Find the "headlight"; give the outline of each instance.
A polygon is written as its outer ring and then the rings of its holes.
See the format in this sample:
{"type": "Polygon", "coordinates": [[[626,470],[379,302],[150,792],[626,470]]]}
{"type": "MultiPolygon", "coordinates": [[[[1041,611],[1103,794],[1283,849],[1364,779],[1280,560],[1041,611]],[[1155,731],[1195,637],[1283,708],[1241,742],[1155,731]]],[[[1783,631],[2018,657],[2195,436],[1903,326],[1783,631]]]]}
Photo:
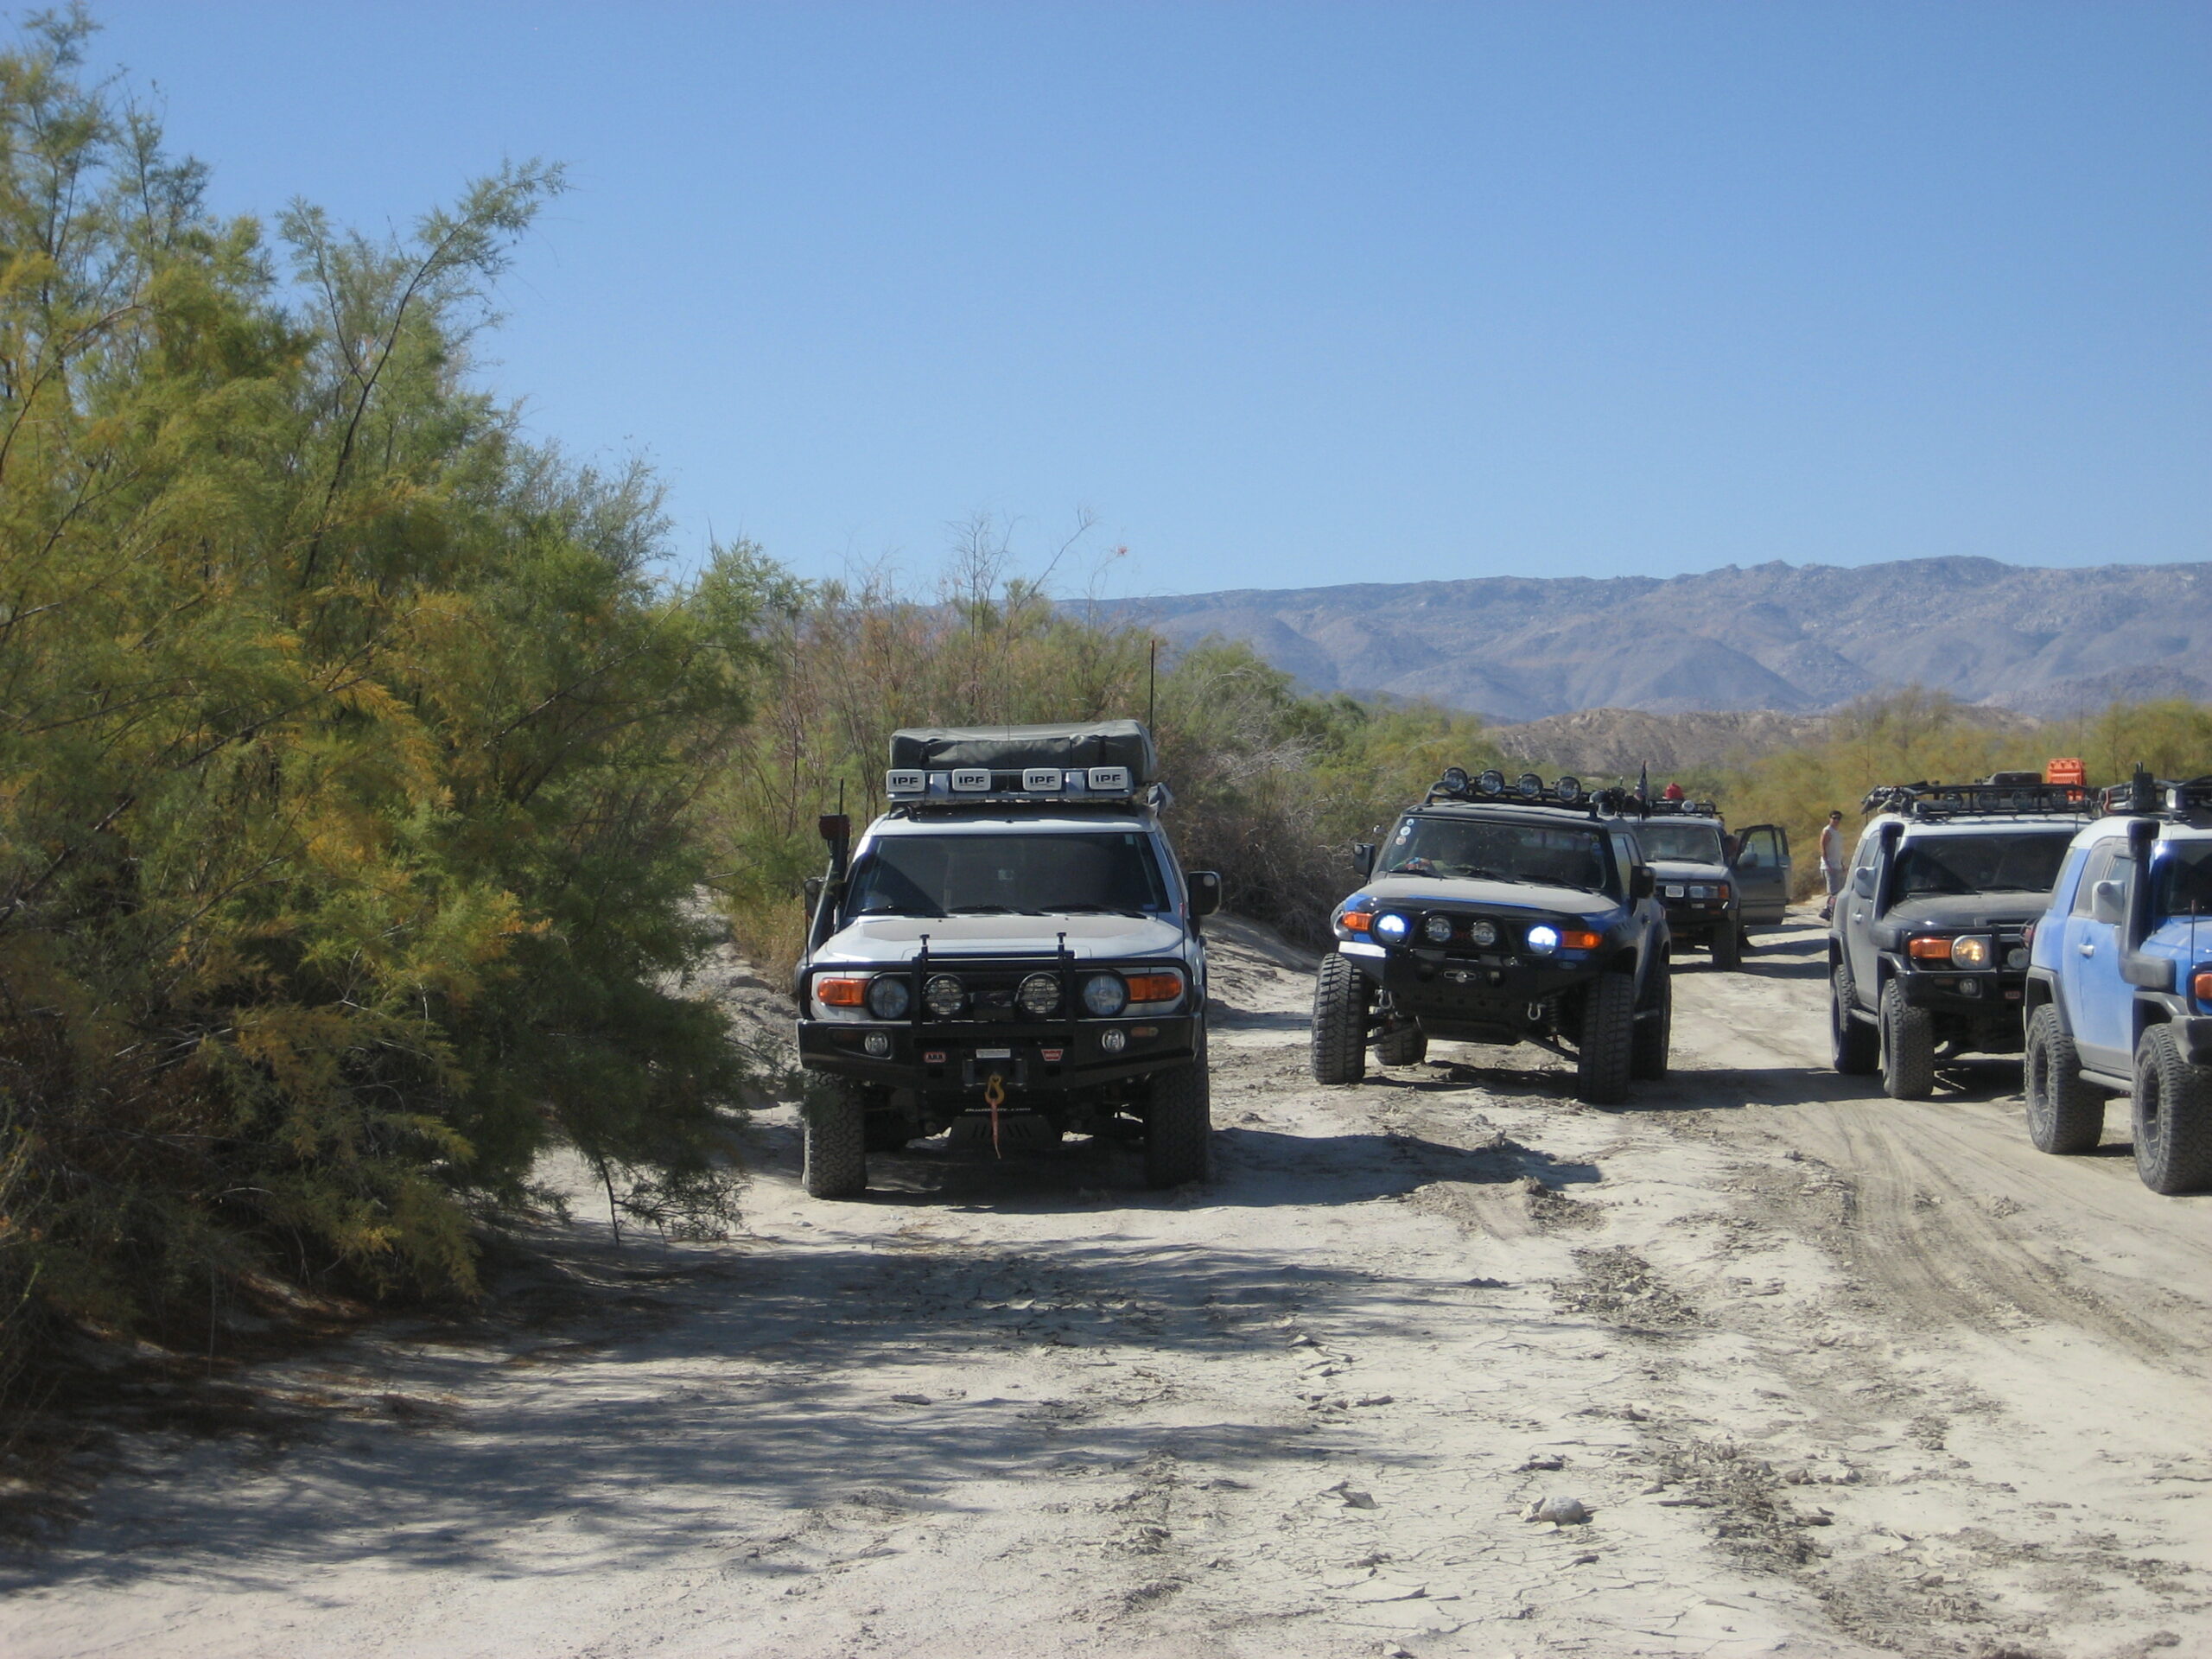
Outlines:
{"type": "Polygon", "coordinates": [[[1052,974],[1035,973],[1022,979],[1017,991],[1017,1003],[1022,1011],[1033,1018],[1041,1019],[1050,1014],[1058,1005],[1061,994],[1058,977],[1052,974]]]}
{"type": "Polygon", "coordinates": [[[2005,965],[2008,969],[2023,970],[2029,965],[2030,951],[2024,946],[2012,947],[2005,954],[2005,965]]]}
{"type": "Polygon", "coordinates": [[[907,979],[899,976],[882,975],[875,977],[870,983],[867,995],[868,1007],[878,1019],[896,1020],[906,1014],[912,1005],[912,993],[907,979]]]}
{"type": "Polygon", "coordinates": [[[1487,948],[1497,944],[1499,931],[1495,923],[1486,918],[1478,918],[1470,925],[1470,937],[1476,946],[1487,948]]]}
{"type": "Polygon", "coordinates": [[[1101,1017],[1110,1017],[1119,1014],[1128,1003],[1128,991],[1122,981],[1117,975],[1102,973],[1089,977],[1083,985],[1082,998],[1085,1007],[1090,1014],[1101,1017]]]}
{"type": "Polygon", "coordinates": [[[1376,917],[1371,928],[1375,935],[1386,942],[1394,944],[1404,942],[1410,930],[1409,919],[1402,914],[1386,913],[1376,917]]]}
{"type": "Polygon", "coordinates": [[[1440,944],[1448,942],[1454,931],[1452,918],[1445,915],[1432,915],[1426,919],[1422,930],[1425,937],[1432,942],[1440,944]]]}
{"type": "Polygon", "coordinates": [[[1539,924],[1529,927],[1525,940],[1527,949],[1532,955],[1548,955],[1557,949],[1559,942],[1558,930],[1548,925],[1539,924]]]}
{"type": "Polygon", "coordinates": [[[1962,936],[1953,939],[1950,954],[1953,965],[1961,968],[1973,969],[1986,969],[1991,963],[1993,957],[1993,941],[1988,936],[1962,936]]]}
{"type": "Polygon", "coordinates": [[[1693,899],[1704,899],[1711,896],[1711,888],[1706,884],[1693,884],[1688,887],[1688,896],[1693,899]]]}
{"type": "Polygon", "coordinates": [[[1668,884],[1663,888],[1663,896],[1667,898],[1680,899],[1685,896],[1685,888],[1681,884],[1668,884]]]}
{"type": "Polygon", "coordinates": [[[948,974],[931,976],[924,988],[924,1001],[929,1011],[940,1019],[949,1019],[960,1013],[966,1003],[965,993],[959,981],[948,974]]]}

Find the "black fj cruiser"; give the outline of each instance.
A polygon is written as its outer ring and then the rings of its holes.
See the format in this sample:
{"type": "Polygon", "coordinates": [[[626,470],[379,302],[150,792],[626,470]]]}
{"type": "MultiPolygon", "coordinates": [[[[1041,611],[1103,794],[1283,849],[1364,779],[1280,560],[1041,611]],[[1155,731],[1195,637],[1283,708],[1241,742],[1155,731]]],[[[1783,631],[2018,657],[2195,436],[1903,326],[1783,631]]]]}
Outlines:
{"type": "Polygon", "coordinates": [[[1630,799],[1611,791],[1592,798],[1570,777],[1548,788],[1532,772],[1510,785],[1495,771],[1473,779],[1455,766],[1396,823],[1381,849],[1363,845],[1355,853],[1370,879],[1335,910],[1336,952],[1324,958],[1317,982],[1312,1044],[1313,1075],[1327,1084],[1359,1082],[1370,1044],[1385,1066],[1420,1062],[1430,1038],[1506,1045],[1529,1041],[1575,1060],[1579,1098],[1597,1104],[1623,1101],[1632,1078],[1659,1079],[1667,1072],[1671,1015],[1670,931],[1638,838],[1639,817],[1620,816],[1630,799]]]}
{"type": "Polygon", "coordinates": [[[1744,906],[1724,842],[1725,830],[1718,808],[1711,801],[1655,801],[1640,809],[1630,797],[1630,810],[1646,815],[1637,827],[1638,839],[1650,866],[1675,944],[1709,948],[1714,968],[1732,971],[1739,967],[1745,936],[1744,906]]]}
{"type": "Polygon", "coordinates": [[[866,1187],[868,1155],[950,1129],[1033,1145],[1069,1131],[1142,1135],[1147,1180],[1164,1187],[1205,1176],[1211,1132],[1205,1019],[1205,960],[1198,919],[1218,906],[1218,876],[1181,869],[1156,816],[1166,799],[1148,732],[1137,721],[895,732],[892,738],[887,810],[854,846],[843,817],[823,819],[830,868],[809,885],[813,917],[795,980],[800,1064],[822,1079],[805,1109],[804,1186],[815,1198],[849,1196],[866,1187]]]}
{"type": "Polygon", "coordinates": [[[1863,802],[1870,815],[1834,911],[1829,943],[1832,1061],[1847,1076],[1880,1072],[1885,1092],[1896,1098],[1924,1098],[1933,1092],[1937,1053],[2019,1053],[2024,1046],[2023,1003],[2029,963],[2027,928],[2044,911],[2069,843],[2095,805],[2081,785],[2044,784],[2036,773],[1999,773],[1979,783],[1948,786],[1926,783],[1877,788],[1863,802]]]}

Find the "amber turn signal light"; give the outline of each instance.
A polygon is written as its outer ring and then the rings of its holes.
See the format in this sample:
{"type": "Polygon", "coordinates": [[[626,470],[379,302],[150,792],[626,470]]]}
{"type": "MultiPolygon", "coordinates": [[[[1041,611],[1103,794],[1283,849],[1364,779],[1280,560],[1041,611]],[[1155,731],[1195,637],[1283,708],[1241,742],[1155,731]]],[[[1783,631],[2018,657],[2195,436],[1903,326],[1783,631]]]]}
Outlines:
{"type": "Polygon", "coordinates": [[[1569,930],[1562,931],[1560,938],[1560,947],[1564,949],[1586,950],[1598,949],[1603,937],[1598,931],[1569,930]]]}
{"type": "Polygon", "coordinates": [[[1910,941],[1908,948],[1910,956],[1916,960],[1949,963],[1952,953],[1952,944],[1949,938],[1915,938],[1910,941]]]}
{"type": "Polygon", "coordinates": [[[818,977],[814,983],[814,994],[820,1002],[828,1007],[857,1007],[863,1006],[868,982],[864,977],[818,977]]]}
{"type": "Polygon", "coordinates": [[[1364,931],[1370,927],[1374,912],[1361,911],[1346,911],[1340,917],[1340,922],[1347,930],[1364,931]]]}
{"type": "Polygon", "coordinates": [[[1128,977],[1128,1001],[1132,1003],[1151,1003],[1169,1001],[1181,996],[1184,983],[1179,975],[1172,973],[1135,974],[1128,977]]]}
{"type": "Polygon", "coordinates": [[[2212,1004],[2212,970],[2201,970],[2194,976],[2192,982],[2192,995],[2201,1003],[2212,1004]]]}

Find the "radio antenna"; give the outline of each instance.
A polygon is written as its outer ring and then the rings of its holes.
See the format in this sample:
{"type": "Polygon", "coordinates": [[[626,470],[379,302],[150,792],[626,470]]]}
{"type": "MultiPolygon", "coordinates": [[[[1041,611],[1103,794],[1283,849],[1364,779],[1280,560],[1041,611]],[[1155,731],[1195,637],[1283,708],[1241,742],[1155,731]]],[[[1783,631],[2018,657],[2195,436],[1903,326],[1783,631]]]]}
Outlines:
{"type": "Polygon", "coordinates": [[[1158,641],[1154,636],[1148,640],[1147,727],[1150,730],[1155,724],[1157,649],[1158,641]]]}

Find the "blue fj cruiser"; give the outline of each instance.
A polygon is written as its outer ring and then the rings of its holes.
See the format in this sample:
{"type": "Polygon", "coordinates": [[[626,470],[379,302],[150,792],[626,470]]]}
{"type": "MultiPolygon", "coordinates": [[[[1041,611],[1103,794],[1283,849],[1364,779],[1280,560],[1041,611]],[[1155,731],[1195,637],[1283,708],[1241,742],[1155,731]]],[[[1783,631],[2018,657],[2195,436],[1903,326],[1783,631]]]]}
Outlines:
{"type": "Polygon", "coordinates": [[[2175,785],[2139,772],[2133,781],[2106,791],[2108,816],[2083,828],[2072,842],[2044,917],[2034,925],[2026,990],[2025,1094],[2030,1138],[2039,1149],[2054,1154],[2084,1154],[2100,1144],[2108,1096],[2132,1094],[2134,1158],[2144,1184],[2164,1195],[2212,1191],[2212,777],[2175,785]]]}

